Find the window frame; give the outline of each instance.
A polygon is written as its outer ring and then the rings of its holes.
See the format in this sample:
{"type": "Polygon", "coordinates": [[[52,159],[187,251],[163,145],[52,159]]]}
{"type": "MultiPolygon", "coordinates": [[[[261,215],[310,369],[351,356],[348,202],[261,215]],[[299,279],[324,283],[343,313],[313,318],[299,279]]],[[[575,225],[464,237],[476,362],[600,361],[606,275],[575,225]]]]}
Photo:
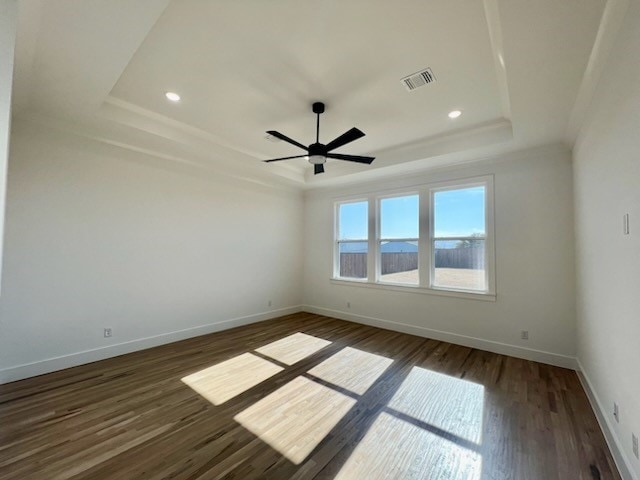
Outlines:
{"type": "MultiPolygon", "coordinates": [[[[408,186],[391,190],[382,190],[350,197],[342,197],[334,199],[334,235],[333,274],[329,281],[335,284],[417,293],[422,293],[487,301],[496,301],[496,296],[494,175],[484,175],[408,186]],[[434,285],[434,266],[435,250],[432,246],[434,241],[434,192],[470,188],[475,186],[485,186],[485,282],[486,290],[474,290],[434,285]],[[418,284],[381,282],[380,246],[381,238],[381,199],[415,195],[419,196],[418,215],[418,284]],[[364,202],[368,202],[368,223],[367,278],[359,278],[339,277],[339,209],[341,204],[364,202]]],[[[408,239],[393,239],[399,241],[408,239]]]]}
{"type": "Polygon", "coordinates": [[[495,294],[494,282],[495,268],[493,268],[494,258],[490,252],[494,252],[493,235],[493,178],[481,177],[475,181],[471,180],[466,182],[454,181],[442,182],[429,187],[429,203],[430,207],[429,218],[429,243],[428,250],[430,258],[430,263],[428,272],[429,278],[429,287],[435,290],[455,291],[480,294],[495,294]],[[485,234],[482,238],[485,242],[484,262],[485,268],[485,290],[467,289],[435,285],[435,241],[440,240],[469,240],[478,239],[478,237],[469,236],[449,237],[435,237],[435,194],[439,192],[466,189],[480,186],[485,187],[485,217],[485,234]]]}
{"type": "Polygon", "coordinates": [[[367,197],[356,198],[335,202],[334,207],[334,252],[333,279],[350,282],[367,282],[371,273],[370,262],[371,247],[370,242],[370,230],[371,210],[370,199],[367,197]],[[356,203],[367,203],[367,239],[354,239],[342,240],[339,238],[340,232],[340,205],[353,204],[356,203]],[[367,278],[345,277],[340,276],[340,243],[367,243],[367,278]]]}
{"type": "Polygon", "coordinates": [[[375,224],[375,232],[376,251],[374,275],[375,282],[382,285],[407,286],[419,286],[421,281],[420,268],[420,259],[421,255],[420,242],[420,234],[421,194],[419,190],[408,191],[404,190],[402,192],[398,192],[375,196],[376,207],[375,224]],[[383,241],[413,242],[417,242],[418,250],[418,276],[419,282],[416,284],[396,282],[386,282],[381,279],[382,273],[381,263],[382,261],[382,254],[381,247],[383,241]],[[411,196],[418,196],[418,238],[403,238],[383,239],[381,234],[382,232],[382,200],[406,197],[411,196]]]}

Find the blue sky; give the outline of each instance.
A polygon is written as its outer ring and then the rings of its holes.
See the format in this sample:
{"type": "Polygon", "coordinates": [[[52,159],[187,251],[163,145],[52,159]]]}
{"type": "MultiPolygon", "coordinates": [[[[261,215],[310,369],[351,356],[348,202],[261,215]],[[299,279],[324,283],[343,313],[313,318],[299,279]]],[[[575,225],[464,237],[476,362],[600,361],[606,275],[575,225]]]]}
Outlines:
{"type": "Polygon", "coordinates": [[[339,233],[340,239],[360,239],[367,238],[368,224],[368,206],[366,201],[362,202],[341,204],[339,214],[339,233]]]}
{"type": "MultiPolygon", "coordinates": [[[[469,236],[475,233],[484,233],[485,206],[484,201],[484,186],[435,192],[435,231],[437,236],[469,236]]],[[[390,198],[381,200],[381,228],[382,238],[418,238],[418,195],[390,198]]],[[[340,205],[340,222],[339,229],[341,239],[361,239],[367,237],[367,202],[359,202],[340,205]]]]}
{"type": "Polygon", "coordinates": [[[410,196],[390,198],[381,200],[381,238],[416,238],[419,236],[418,229],[418,222],[419,200],[418,194],[410,196]]]}
{"type": "Polygon", "coordinates": [[[447,190],[435,193],[435,235],[439,237],[446,236],[470,236],[475,233],[485,233],[485,208],[484,201],[485,187],[482,186],[452,190],[447,190]]]}

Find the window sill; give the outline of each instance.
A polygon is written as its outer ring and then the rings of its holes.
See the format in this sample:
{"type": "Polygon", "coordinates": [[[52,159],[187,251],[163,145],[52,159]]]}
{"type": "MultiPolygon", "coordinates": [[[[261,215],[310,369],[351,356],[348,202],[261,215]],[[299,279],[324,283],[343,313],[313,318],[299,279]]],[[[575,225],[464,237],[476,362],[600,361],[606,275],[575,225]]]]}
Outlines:
{"type": "Polygon", "coordinates": [[[330,278],[330,283],[337,285],[351,286],[403,292],[461,298],[480,301],[491,302],[496,302],[496,293],[475,292],[460,290],[441,289],[429,287],[423,287],[416,285],[403,284],[375,283],[364,280],[337,278],[330,278]]]}

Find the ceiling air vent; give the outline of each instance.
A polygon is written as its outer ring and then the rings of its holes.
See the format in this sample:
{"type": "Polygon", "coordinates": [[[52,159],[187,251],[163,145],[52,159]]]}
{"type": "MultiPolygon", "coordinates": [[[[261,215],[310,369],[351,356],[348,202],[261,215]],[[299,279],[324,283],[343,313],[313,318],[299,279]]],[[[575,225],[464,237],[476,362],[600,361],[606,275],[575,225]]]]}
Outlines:
{"type": "Polygon", "coordinates": [[[418,88],[434,82],[436,79],[431,69],[427,68],[423,70],[413,74],[401,79],[402,83],[408,91],[412,91],[418,88]]]}

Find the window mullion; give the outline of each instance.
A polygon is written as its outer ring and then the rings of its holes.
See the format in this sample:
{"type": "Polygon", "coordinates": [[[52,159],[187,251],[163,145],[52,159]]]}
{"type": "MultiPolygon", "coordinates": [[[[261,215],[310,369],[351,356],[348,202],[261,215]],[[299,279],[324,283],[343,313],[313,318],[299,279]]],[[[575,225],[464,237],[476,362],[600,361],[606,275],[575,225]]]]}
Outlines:
{"type": "Polygon", "coordinates": [[[429,191],[424,189],[419,192],[419,229],[418,252],[418,262],[419,284],[422,287],[430,287],[430,267],[431,263],[430,230],[429,222],[430,216],[430,210],[429,191]]]}
{"type": "Polygon", "coordinates": [[[441,241],[445,241],[466,240],[486,240],[487,236],[485,235],[481,236],[477,235],[479,236],[457,236],[437,237],[433,237],[434,240],[441,241]]]}
{"type": "Polygon", "coordinates": [[[377,238],[378,242],[416,242],[420,239],[417,237],[409,237],[405,238],[377,238]]]}
{"type": "Polygon", "coordinates": [[[375,282],[378,275],[378,254],[377,237],[379,217],[378,207],[376,199],[373,195],[368,198],[368,246],[367,269],[367,280],[372,283],[375,282]]]}
{"type": "Polygon", "coordinates": [[[340,215],[340,211],[339,204],[335,204],[334,207],[334,242],[333,249],[334,247],[333,256],[333,277],[336,278],[340,277],[340,263],[339,244],[338,239],[340,235],[339,229],[340,215]]]}

